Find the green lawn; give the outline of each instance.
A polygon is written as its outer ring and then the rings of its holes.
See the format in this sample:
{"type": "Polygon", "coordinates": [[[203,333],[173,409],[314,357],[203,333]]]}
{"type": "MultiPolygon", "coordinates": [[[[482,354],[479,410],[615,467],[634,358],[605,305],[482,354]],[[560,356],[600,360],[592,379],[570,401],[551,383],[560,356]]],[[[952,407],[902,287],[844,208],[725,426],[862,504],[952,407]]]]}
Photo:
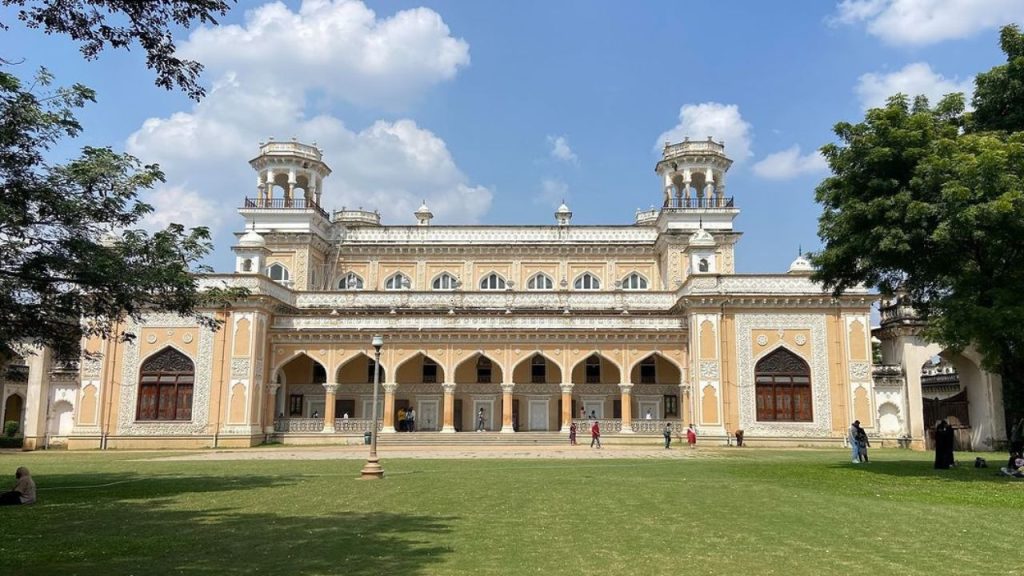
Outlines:
{"type": "Polygon", "coordinates": [[[986,455],[995,468],[932,471],[928,454],[876,449],[872,465],[853,466],[839,450],[780,451],[723,449],[702,451],[693,459],[579,460],[397,460],[384,458],[388,478],[381,482],[355,481],[362,462],[353,460],[179,462],[155,460],[168,454],[110,453],[3,453],[0,468],[12,483],[16,465],[29,465],[40,488],[36,506],[0,508],[0,574],[399,574],[405,576],[427,574],[785,574],[1006,574],[1018,569],[1024,522],[1024,482],[996,476],[1002,455],[986,455]]]}

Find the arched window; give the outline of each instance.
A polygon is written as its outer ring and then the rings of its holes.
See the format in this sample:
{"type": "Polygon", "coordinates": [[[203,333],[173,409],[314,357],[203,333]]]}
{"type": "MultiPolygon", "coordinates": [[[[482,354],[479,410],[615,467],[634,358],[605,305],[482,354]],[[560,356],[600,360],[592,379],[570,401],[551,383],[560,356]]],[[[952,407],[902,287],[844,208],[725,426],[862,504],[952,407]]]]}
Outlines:
{"type": "Polygon", "coordinates": [[[442,291],[455,290],[458,285],[457,279],[452,275],[446,272],[444,272],[437,276],[432,283],[432,289],[435,290],[442,291]]]}
{"type": "Polygon", "coordinates": [[[699,259],[698,268],[698,272],[709,272],[709,261],[705,258],[699,259]]]}
{"type": "Polygon", "coordinates": [[[438,371],[438,366],[431,358],[424,358],[422,366],[422,383],[437,383],[438,371]]]}
{"type": "Polygon", "coordinates": [[[326,383],[327,379],[325,367],[315,362],[313,363],[312,382],[314,384],[322,384],[326,383]]]}
{"type": "Polygon", "coordinates": [[[490,273],[481,280],[480,285],[480,290],[502,290],[506,288],[506,280],[496,273],[490,273]]]}
{"type": "Polygon", "coordinates": [[[288,269],[283,265],[279,263],[274,263],[267,268],[267,275],[273,280],[286,285],[289,281],[290,275],[288,269]]]}
{"type": "Polygon", "coordinates": [[[575,290],[600,290],[600,282],[597,277],[587,271],[575,279],[574,286],[575,290]]]}
{"type": "Polygon", "coordinates": [[[531,383],[546,383],[546,361],[544,357],[538,354],[533,357],[531,361],[531,383]]]}
{"type": "Polygon", "coordinates": [[[340,290],[362,290],[364,286],[363,278],[352,272],[345,276],[339,281],[338,288],[340,290]]]}
{"type": "Polygon", "coordinates": [[[622,282],[622,288],[625,290],[645,290],[649,287],[646,278],[635,272],[628,275],[622,282]]]}
{"type": "Polygon", "coordinates": [[[527,287],[528,290],[534,290],[538,291],[553,290],[554,283],[551,277],[543,273],[538,273],[531,277],[528,282],[527,287]]]}
{"type": "Polygon", "coordinates": [[[410,288],[411,284],[409,277],[400,272],[389,277],[385,282],[385,290],[405,290],[410,288]]]}
{"type": "Polygon", "coordinates": [[[757,421],[781,421],[808,422],[813,421],[810,371],[806,362],[794,353],[784,348],[779,348],[761,359],[755,367],[757,421]]]}
{"type": "Polygon", "coordinates": [[[588,357],[585,363],[585,383],[592,383],[596,384],[601,382],[601,374],[600,357],[593,355],[588,357]]]}
{"type": "Polygon", "coordinates": [[[172,348],[167,348],[143,362],[140,374],[137,410],[137,420],[172,420],[189,421],[192,417],[192,404],[195,372],[193,362],[185,355],[172,348]]]}

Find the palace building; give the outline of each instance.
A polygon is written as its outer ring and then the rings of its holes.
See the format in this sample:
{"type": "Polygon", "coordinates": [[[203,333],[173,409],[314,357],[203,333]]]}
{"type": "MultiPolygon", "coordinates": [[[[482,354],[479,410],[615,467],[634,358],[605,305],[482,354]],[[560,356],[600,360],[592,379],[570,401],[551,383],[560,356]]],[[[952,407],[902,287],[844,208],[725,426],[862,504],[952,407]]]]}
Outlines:
{"type": "MultiPolygon", "coordinates": [[[[800,256],[784,274],[736,274],[733,255],[741,235],[733,226],[741,202],[725,192],[730,162],[723,145],[710,139],[667,144],[655,169],[661,183],[660,208],[638,211],[630,224],[574,225],[569,207],[561,205],[548,225],[434,225],[426,204],[415,211],[416,225],[388,225],[376,212],[346,209],[329,213],[320,204],[331,173],[318,148],[296,142],[264,142],[250,164],[258,176],[256,194],[242,201],[243,231],[237,234],[234,272],[204,276],[201,285],[247,287],[250,296],[228,308],[208,311],[224,325],[214,332],[173,314],[154,314],[124,327],[138,336],[130,343],[87,339],[81,361],[51,358],[45,350],[9,365],[3,380],[3,422],[18,422],[28,449],[58,443],[71,448],[174,448],[255,445],[269,441],[288,443],[358,443],[372,425],[374,380],[379,377],[381,438],[411,428],[396,417],[413,409],[417,436],[471,433],[479,427],[496,434],[549,434],[567,431],[573,420],[600,421],[605,438],[649,442],[669,424],[678,430],[693,424],[706,441],[724,443],[740,429],[753,444],[840,444],[855,418],[875,437],[921,444],[926,432],[920,416],[923,405],[920,381],[908,389],[905,366],[873,368],[870,314],[875,295],[861,288],[836,298],[810,280],[811,264],[800,256]],[[370,341],[377,334],[385,340],[378,356],[370,341]]],[[[945,383],[944,394],[952,398],[965,383],[945,383]]]]}

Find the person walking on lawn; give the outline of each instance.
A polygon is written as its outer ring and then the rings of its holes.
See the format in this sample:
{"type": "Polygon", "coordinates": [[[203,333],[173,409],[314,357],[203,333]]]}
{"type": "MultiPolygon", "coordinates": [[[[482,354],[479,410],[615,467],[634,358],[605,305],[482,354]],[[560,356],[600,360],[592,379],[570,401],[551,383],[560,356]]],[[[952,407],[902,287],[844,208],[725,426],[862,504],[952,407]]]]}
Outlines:
{"type": "Polygon", "coordinates": [[[600,429],[598,421],[595,420],[591,427],[591,432],[592,438],[591,447],[593,448],[596,442],[596,446],[599,450],[601,448],[600,433],[600,429]]]}

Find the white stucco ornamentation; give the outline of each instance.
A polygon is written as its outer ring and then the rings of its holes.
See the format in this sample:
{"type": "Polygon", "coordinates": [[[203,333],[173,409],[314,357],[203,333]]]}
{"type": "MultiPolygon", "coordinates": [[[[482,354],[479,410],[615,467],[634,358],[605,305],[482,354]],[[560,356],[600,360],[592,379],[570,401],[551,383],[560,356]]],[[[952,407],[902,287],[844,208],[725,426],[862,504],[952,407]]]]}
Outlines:
{"type": "MultiPolygon", "coordinates": [[[[192,359],[195,367],[195,380],[193,392],[192,413],[192,421],[166,421],[140,422],[135,420],[136,411],[139,371],[141,367],[138,345],[132,341],[125,343],[122,376],[122,383],[118,414],[118,434],[138,436],[189,435],[205,433],[209,420],[209,414],[213,357],[213,332],[206,329],[200,329],[198,356],[192,359]]],[[[153,314],[146,317],[144,325],[160,327],[193,328],[197,325],[193,320],[173,314],[153,314]]],[[[130,320],[127,327],[129,331],[137,330],[141,326],[130,320]]]]}
{"type": "Polygon", "coordinates": [[[799,346],[803,346],[807,343],[807,339],[805,335],[803,334],[797,334],[794,339],[796,344],[799,346]]]}
{"type": "Polygon", "coordinates": [[[710,380],[719,380],[719,365],[717,361],[701,361],[699,367],[701,381],[710,380]]]}
{"type": "Polygon", "coordinates": [[[762,334],[757,336],[757,340],[756,340],[758,345],[763,346],[767,345],[768,341],[768,339],[766,335],[762,334]]]}
{"type": "Polygon", "coordinates": [[[869,366],[867,362],[849,362],[849,372],[851,381],[860,382],[868,381],[869,370],[869,366]]]}
{"type": "Polygon", "coordinates": [[[80,363],[81,376],[83,380],[98,378],[100,373],[101,365],[101,359],[98,357],[83,356],[80,363]]]}
{"type": "Polygon", "coordinates": [[[231,361],[231,377],[237,379],[243,379],[248,378],[250,366],[250,358],[233,358],[231,361]]]}
{"type": "Polygon", "coordinates": [[[424,330],[439,329],[472,330],[492,329],[497,330],[532,329],[541,330],[580,329],[637,330],[685,330],[684,320],[677,317],[650,317],[618,315],[613,317],[563,316],[485,316],[449,315],[445,316],[351,316],[339,317],[281,316],[275,317],[273,327],[277,329],[294,330],[312,329],[357,330],[424,330]]]}
{"type": "Polygon", "coordinates": [[[739,427],[751,435],[807,437],[827,437],[831,435],[831,406],[830,402],[825,317],[820,315],[800,314],[736,314],[736,321],[738,385],[740,406],[739,415],[739,427]],[[761,351],[755,358],[751,345],[753,331],[767,329],[791,330],[796,329],[808,330],[811,336],[810,351],[802,351],[797,354],[810,362],[813,402],[813,422],[760,422],[756,420],[756,404],[754,378],[754,369],[756,361],[776,348],[761,351]]]}

